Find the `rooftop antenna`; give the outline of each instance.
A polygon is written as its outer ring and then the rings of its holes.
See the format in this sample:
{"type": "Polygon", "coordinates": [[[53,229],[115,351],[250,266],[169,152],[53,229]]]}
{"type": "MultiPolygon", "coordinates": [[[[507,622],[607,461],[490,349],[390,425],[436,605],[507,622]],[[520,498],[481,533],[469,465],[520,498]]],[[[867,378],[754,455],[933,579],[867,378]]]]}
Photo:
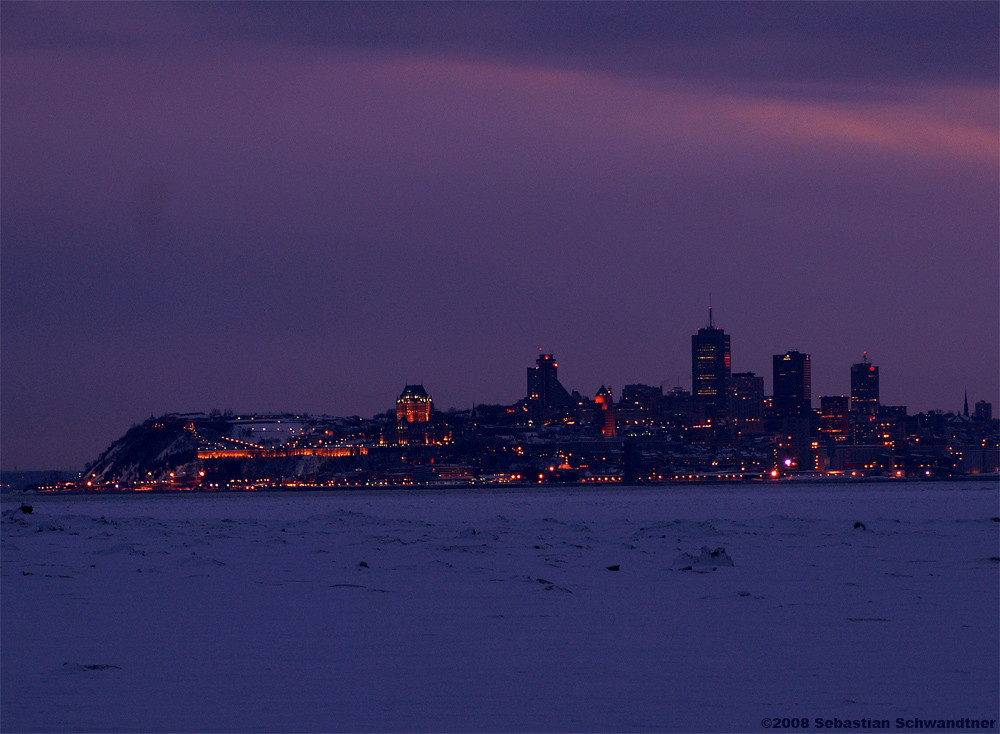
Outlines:
{"type": "Polygon", "coordinates": [[[713,323],[712,311],[712,307],[711,292],[709,298],[709,329],[714,328],[713,323]]]}

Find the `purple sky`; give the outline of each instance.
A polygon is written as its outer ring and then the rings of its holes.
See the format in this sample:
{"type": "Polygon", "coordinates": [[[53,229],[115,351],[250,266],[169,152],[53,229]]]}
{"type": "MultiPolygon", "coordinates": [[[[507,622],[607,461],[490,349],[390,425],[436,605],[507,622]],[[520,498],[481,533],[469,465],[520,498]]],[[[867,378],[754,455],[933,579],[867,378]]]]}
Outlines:
{"type": "Polygon", "coordinates": [[[405,383],[422,382],[441,408],[517,401],[539,348],[556,353],[564,385],[592,396],[601,384],[690,385],[690,334],[705,323],[710,293],[717,323],[732,335],[733,370],[763,373],[769,391],[771,355],[794,348],[813,354],[813,397],[849,392],[849,367],[866,349],[881,370],[882,401],[920,410],[959,408],[966,387],[971,400],[998,401],[998,3],[614,4],[2,3],[2,27],[2,229],[2,468],[79,468],[130,427],[155,412],[220,409],[372,415],[390,408],[405,383]]]}

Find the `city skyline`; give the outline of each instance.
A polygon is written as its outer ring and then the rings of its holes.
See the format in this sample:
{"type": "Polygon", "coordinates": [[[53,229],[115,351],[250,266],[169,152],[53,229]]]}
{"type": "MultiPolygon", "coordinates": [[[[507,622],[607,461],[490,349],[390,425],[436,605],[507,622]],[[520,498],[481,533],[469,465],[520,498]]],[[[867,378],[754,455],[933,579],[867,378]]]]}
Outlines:
{"type": "MultiPolygon", "coordinates": [[[[872,363],[866,351],[862,362],[850,365],[849,381],[851,388],[848,392],[814,395],[811,390],[811,355],[792,350],[772,356],[771,391],[764,389],[764,375],[750,371],[734,373],[719,382],[726,396],[720,401],[715,393],[699,393],[695,374],[700,356],[704,356],[703,339],[707,331],[719,332],[722,338],[709,333],[708,340],[725,346],[716,356],[728,366],[730,362],[730,336],[714,326],[710,316],[709,325],[691,336],[692,391],[678,385],[668,388],[664,382],[655,386],[625,381],[618,389],[602,383],[596,392],[586,389],[582,393],[576,385],[564,386],[558,378],[558,364],[553,353],[540,353],[534,367],[527,368],[527,389],[517,401],[485,401],[479,405],[521,407],[539,415],[570,414],[593,402],[604,416],[600,421],[605,437],[615,437],[615,404],[626,402],[623,387],[635,391],[657,389],[662,397],[669,392],[705,404],[703,417],[730,422],[738,432],[748,427],[750,434],[760,433],[783,434],[787,428],[769,432],[761,430],[765,398],[773,401],[772,414],[779,420],[795,417],[803,421],[798,427],[804,431],[811,421],[820,435],[827,435],[831,417],[843,422],[841,433],[846,435],[848,413],[866,416],[884,410],[897,417],[935,411],[947,414],[970,416],[968,393],[963,393],[963,407],[953,410],[911,411],[904,405],[889,405],[881,401],[878,385],[878,366],[872,363]],[[866,387],[858,377],[859,366],[875,378],[866,387]],[[755,381],[759,386],[744,393],[740,387],[755,381]],[[830,406],[840,408],[832,415],[827,412],[830,406]],[[749,397],[744,409],[736,406],[749,397]],[[720,414],[719,405],[726,406],[720,414]]],[[[408,383],[389,406],[360,417],[364,420],[384,414],[394,414],[401,433],[400,444],[407,444],[409,432],[413,432],[417,444],[433,442],[425,428],[434,416],[433,399],[422,383],[408,383]]],[[[227,421],[235,413],[251,415],[273,413],[288,416],[296,411],[237,411],[227,408],[225,414],[227,421]]],[[[208,415],[208,409],[193,411],[169,410],[164,415],[208,415]]],[[[980,399],[974,406],[977,417],[982,406],[991,411],[993,403],[980,399]]],[[[348,417],[346,413],[320,413],[324,417],[348,417]]],[[[13,467],[4,471],[18,471],[13,467]]]]}
{"type": "Polygon", "coordinates": [[[513,402],[524,395],[524,369],[542,352],[559,356],[564,385],[589,392],[634,383],[691,388],[690,342],[712,294],[716,324],[732,336],[732,372],[771,376],[771,357],[794,349],[812,356],[812,397],[850,394],[849,369],[867,351],[880,370],[881,401],[911,411],[958,410],[964,397],[1000,404],[1000,315],[998,304],[998,6],[994,3],[728,3],[557,4],[29,3],[1,3],[2,160],[0,286],[0,467],[40,469],[80,467],[136,421],[173,411],[224,409],[370,415],[388,410],[403,385],[423,383],[442,408],[513,402]]]}

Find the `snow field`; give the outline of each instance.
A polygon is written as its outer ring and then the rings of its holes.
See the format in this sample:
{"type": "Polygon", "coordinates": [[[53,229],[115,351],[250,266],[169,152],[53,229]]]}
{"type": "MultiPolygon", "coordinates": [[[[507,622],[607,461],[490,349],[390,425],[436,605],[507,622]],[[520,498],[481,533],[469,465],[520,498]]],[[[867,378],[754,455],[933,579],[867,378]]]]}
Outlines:
{"type": "Polygon", "coordinates": [[[990,483],[893,483],[844,485],[746,485],[725,487],[407,491],[281,494],[31,497],[32,514],[3,503],[0,727],[8,731],[761,731],[762,717],[889,718],[998,717],[998,486],[990,483]]]}

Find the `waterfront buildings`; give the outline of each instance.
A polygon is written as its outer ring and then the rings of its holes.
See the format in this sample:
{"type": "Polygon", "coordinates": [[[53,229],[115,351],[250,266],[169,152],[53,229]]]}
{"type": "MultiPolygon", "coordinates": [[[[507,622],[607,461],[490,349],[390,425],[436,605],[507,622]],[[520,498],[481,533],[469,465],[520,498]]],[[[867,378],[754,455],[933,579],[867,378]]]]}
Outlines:
{"type": "Polygon", "coordinates": [[[157,488],[306,486],[580,482],[588,483],[745,480],[779,477],[800,472],[866,476],[939,476],[996,472],[1000,466],[1000,421],[992,419],[992,406],[985,401],[976,402],[974,415],[936,411],[909,417],[904,406],[885,406],[878,403],[877,370],[867,360],[852,366],[851,395],[823,395],[818,411],[811,406],[811,355],[793,351],[773,356],[774,396],[764,395],[764,379],[752,372],[730,373],[729,335],[715,327],[710,315],[709,324],[692,337],[693,384],[702,394],[641,384],[626,384],[617,403],[605,383],[591,400],[561,385],[554,355],[541,353],[527,373],[527,397],[512,405],[477,405],[471,410],[434,411],[433,400],[421,384],[407,384],[396,400],[396,410],[380,412],[373,419],[276,415],[171,414],[135,427],[92,464],[83,478],[85,486],[157,488]]]}

